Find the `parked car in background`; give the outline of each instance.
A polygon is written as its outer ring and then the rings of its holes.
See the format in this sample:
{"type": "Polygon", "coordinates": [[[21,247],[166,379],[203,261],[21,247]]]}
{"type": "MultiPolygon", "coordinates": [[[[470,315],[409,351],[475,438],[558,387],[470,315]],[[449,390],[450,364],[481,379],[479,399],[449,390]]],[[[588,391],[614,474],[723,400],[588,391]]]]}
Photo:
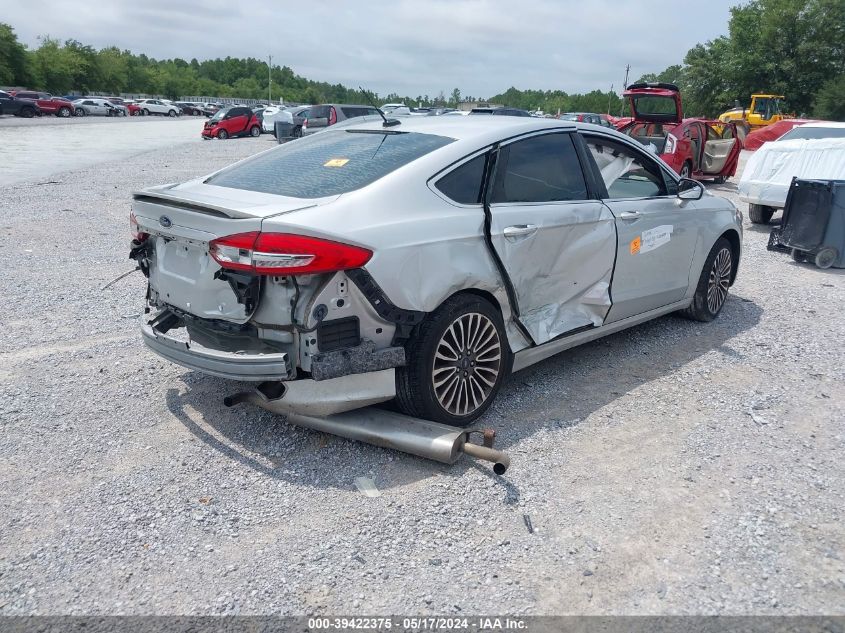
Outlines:
{"type": "Polygon", "coordinates": [[[845,180],[845,123],[821,121],[795,127],[777,140],[765,143],[753,154],[746,164],[738,186],[739,199],[749,204],[749,217],[752,223],[767,224],[776,211],[785,207],[788,192],[793,178],[820,180],[845,180]]]}
{"type": "Polygon", "coordinates": [[[204,125],[201,135],[205,139],[215,138],[223,140],[228,138],[242,136],[251,136],[256,137],[261,134],[261,125],[257,116],[250,108],[241,106],[219,109],[204,125]]]}
{"type": "Polygon", "coordinates": [[[166,103],[165,101],[156,99],[141,99],[136,102],[139,107],[142,115],[161,115],[173,117],[179,116],[181,114],[181,110],[175,105],[171,103],[166,103]]]}
{"type": "Polygon", "coordinates": [[[123,105],[127,108],[127,111],[130,116],[135,116],[140,115],[141,111],[141,107],[133,101],[124,101],[123,105]]]}
{"type": "Polygon", "coordinates": [[[589,123],[603,126],[608,128],[615,129],[615,127],[607,115],[591,113],[562,113],[559,118],[562,120],[568,120],[589,123]]]}
{"type": "Polygon", "coordinates": [[[749,133],[743,141],[744,149],[751,151],[755,151],[761,147],[764,143],[776,140],[780,138],[795,127],[817,121],[805,119],[783,119],[771,125],[759,128],[749,133]]]}
{"type": "Polygon", "coordinates": [[[630,85],[623,95],[629,100],[634,120],[618,130],[647,146],[653,146],[654,151],[682,177],[698,179],[711,179],[721,184],[735,174],[742,146],[735,123],[683,118],[680,92],[676,85],[660,83],[642,83],[630,85]]]}
{"type": "Polygon", "coordinates": [[[175,102],[175,105],[181,109],[183,114],[191,116],[201,116],[205,114],[200,104],[191,102],[175,102]]]}
{"type": "Polygon", "coordinates": [[[281,106],[269,106],[263,111],[262,126],[262,130],[267,133],[274,133],[276,120],[291,124],[291,136],[295,138],[302,136],[302,127],[306,119],[306,115],[310,107],[306,105],[304,106],[293,106],[289,107],[281,106]]]}
{"type": "Polygon", "coordinates": [[[501,108],[479,107],[478,108],[474,108],[469,111],[469,115],[490,115],[509,116],[528,117],[532,116],[529,111],[515,108],[501,108]]]}
{"type": "Polygon", "coordinates": [[[576,123],[524,117],[499,120],[480,116],[461,119],[411,116],[386,129],[380,120],[347,124],[272,149],[190,183],[150,188],[136,194],[130,218],[133,232],[131,255],[148,278],[147,300],[151,311],[141,326],[144,343],[163,358],[201,372],[257,385],[269,410],[327,415],[389,400],[406,414],[457,426],[469,425],[489,408],[508,374],[580,344],[675,311],[702,322],[716,319],[726,302],[741,257],[742,217],[730,200],[706,194],[701,183],[680,178],[641,145],[614,131],[576,123]]]}
{"type": "Polygon", "coordinates": [[[17,98],[31,100],[35,102],[42,113],[62,117],[69,117],[73,115],[74,109],[72,102],[60,97],[53,97],[50,93],[31,91],[13,91],[9,93],[17,98]]]}
{"type": "Polygon", "coordinates": [[[379,110],[373,106],[367,105],[343,104],[321,104],[321,105],[308,106],[307,115],[304,119],[302,127],[302,134],[311,133],[330,126],[345,120],[360,117],[379,114],[379,110]]]}
{"type": "Polygon", "coordinates": [[[115,105],[106,99],[98,98],[84,98],[73,102],[76,116],[125,116],[127,111],[125,107],[115,105]]]}
{"type": "Polygon", "coordinates": [[[18,98],[4,91],[0,90],[0,114],[17,116],[25,118],[31,118],[42,114],[38,105],[35,100],[18,98]]]}

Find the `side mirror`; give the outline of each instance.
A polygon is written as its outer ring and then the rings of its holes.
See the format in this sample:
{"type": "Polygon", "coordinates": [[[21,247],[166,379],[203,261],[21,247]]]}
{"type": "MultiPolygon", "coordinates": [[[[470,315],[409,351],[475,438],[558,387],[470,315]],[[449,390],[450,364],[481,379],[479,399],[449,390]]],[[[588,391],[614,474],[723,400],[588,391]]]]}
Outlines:
{"type": "Polygon", "coordinates": [[[681,200],[698,200],[702,198],[704,194],[704,187],[700,182],[687,178],[683,178],[679,181],[677,198],[681,200]]]}

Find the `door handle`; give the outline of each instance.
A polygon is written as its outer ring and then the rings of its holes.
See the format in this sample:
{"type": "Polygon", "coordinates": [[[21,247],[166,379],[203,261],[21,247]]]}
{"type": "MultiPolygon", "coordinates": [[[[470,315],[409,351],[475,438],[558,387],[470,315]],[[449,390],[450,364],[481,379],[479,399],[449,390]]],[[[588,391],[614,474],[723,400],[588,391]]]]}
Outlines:
{"type": "Polygon", "coordinates": [[[641,218],[641,213],[637,211],[631,212],[622,212],[620,215],[620,219],[625,220],[635,220],[641,218]]]}
{"type": "Polygon", "coordinates": [[[517,225],[506,227],[503,231],[503,237],[513,239],[523,237],[527,237],[535,233],[538,228],[536,225],[528,224],[523,225],[517,225]]]}

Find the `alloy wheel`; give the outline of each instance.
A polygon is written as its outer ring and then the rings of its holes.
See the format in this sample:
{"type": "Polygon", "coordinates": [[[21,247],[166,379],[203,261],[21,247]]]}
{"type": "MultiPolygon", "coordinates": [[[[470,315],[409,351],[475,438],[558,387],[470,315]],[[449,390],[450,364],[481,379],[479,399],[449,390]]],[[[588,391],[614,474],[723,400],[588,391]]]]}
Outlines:
{"type": "Polygon", "coordinates": [[[710,272],[707,291],[707,302],[708,308],[712,314],[718,313],[725,301],[727,297],[732,267],[732,257],[730,249],[726,248],[722,248],[717,254],[710,272]]]}
{"type": "Polygon", "coordinates": [[[486,402],[496,385],[502,366],[502,349],[499,334],[493,322],[485,315],[474,312],[462,315],[454,320],[441,337],[436,347],[431,377],[435,395],[441,407],[452,415],[465,416],[474,412],[486,402]]]}

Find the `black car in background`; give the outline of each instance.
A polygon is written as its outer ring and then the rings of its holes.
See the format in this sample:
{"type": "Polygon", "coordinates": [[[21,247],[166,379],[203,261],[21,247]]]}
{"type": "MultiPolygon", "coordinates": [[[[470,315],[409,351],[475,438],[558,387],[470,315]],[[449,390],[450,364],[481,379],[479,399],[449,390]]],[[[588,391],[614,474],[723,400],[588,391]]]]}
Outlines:
{"type": "Polygon", "coordinates": [[[515,108],[478,107],[473,109],[468,113],[471,115],[490,115],[509,116],[530,117],[531,115],[528,111],[515,108]]]}
{"type": "Polygon", "coordinates": [[[36,102],[30,99],[24,99],[13,96],[4,91],[0,91],[0,114],[4,115],[9,114],[25,118],[29,118],[42,115],[41,111],[36,102]]]}
{"type": "Polygon", "coordinates": [[[181,109],[183,114],[193,116],[202,116],[206,114],[201,104],[197,103],[189,102],[174,102],[175,105],[181,109]]]}

